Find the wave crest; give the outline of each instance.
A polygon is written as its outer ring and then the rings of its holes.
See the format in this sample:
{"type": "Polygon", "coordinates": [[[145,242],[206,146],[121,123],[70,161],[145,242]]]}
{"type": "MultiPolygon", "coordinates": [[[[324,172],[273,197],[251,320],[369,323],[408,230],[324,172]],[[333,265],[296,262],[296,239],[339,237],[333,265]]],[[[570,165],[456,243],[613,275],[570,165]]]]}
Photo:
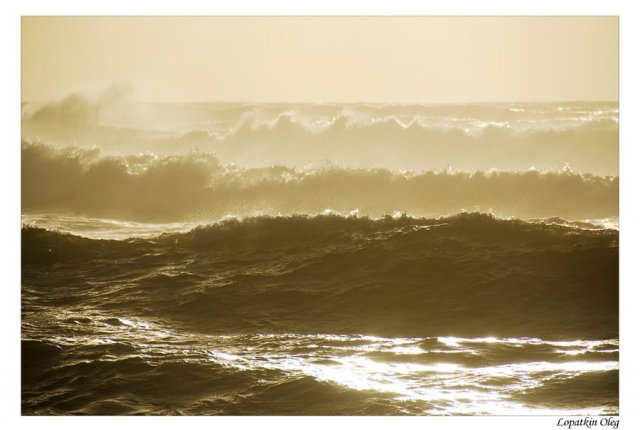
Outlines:
{"type": "Polygon", "coordinates": [[[129,250],[136,251],[142,248],[155,246],[182,247],[203,250],[218,250],[226,247],[261,249],[288,247],[337,245],[376,241],[385,242],[396,237],[405,239],[413,235],[422,239],[463,236],[467,239],[491,240],[496,243],[533,240],[539,242],[546,239],[565,237],[574,245],[582,241],[597,238],[617,244],[617,231],[582,222],[573,223],[557,218],[528,221],[513,219],[500,219],[491,214],[463,212],[452,216],[437,218],[413,218],[405,214],[393,216],[389,215],[376,219],[351,215],[328,214],[324,215],[261,216],[242,218],[228,218],[212,224],[203,224],[183,233],[163,233],[151,238],[134,238],[123,240],[91,239],[61,231],[51,230],[31,225],[23,225],[22,230],[23,249],[30,250],[24,257],[28,260],[35,258],[31,251],[38,249],[55,259],[79,256],[85,253],[129,250]]]}

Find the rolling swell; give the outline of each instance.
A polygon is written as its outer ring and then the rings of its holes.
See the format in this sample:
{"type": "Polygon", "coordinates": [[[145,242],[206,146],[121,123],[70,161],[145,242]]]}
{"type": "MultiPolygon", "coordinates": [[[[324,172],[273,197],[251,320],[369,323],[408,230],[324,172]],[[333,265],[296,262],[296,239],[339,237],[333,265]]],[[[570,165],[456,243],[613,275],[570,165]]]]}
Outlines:
{"type": "MultiPolygon", "coordinates": [[[[406,217],[371,219],[358,217],[324,216],[259,217],[227,221],[195,229],[187,233],[121,241],[93,240],[23,226],[23,283],[38,299],[45,302],[73,303],[111,309],[126,309],[144,318],[163,318],[196,332],[257,332],[359,333],[399,336],[535,336],[543,338],[617,338],[618,329],[618,231],[580,228],[554,223],[501,220],[489,215],[472,213],[437,219],[417,219],[406,217]]],[[[25,310],[30,308],[30,294],[25,296],[25,310]]]]}

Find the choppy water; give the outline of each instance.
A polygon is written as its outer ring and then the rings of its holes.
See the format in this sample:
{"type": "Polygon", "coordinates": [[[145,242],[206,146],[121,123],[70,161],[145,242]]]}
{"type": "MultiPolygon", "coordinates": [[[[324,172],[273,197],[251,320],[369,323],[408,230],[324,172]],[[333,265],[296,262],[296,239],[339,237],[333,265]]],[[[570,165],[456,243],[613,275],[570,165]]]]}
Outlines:
{"type": "MultiPolygon", "coordinates": [[[[70,311],[47,316],[47,325],[55,324],[56,332],[47,336],[37,335],[38,341],[24,340],[23,351],[28,357],[27,366],[47,361],[56,370],[43,381],[28,380],[23,407],[29,412],[46,413],[257,414],[608,414],[617,413],[618,342],[614,340],[588,341],[545,341],[534,338],[412,338],[325,334],[283,334],[198,335],[173,331],[159,324],[139,319],[131,320],[99,313],[70,311]],[[51,383],[58,387],[54,390],[42,390],[51,383]]],[[[24,328],[29,340],[29,328],[24,328]]]]}
{"type": "Polygon", "coordinates": [[[336,216],[233,219],[211,226],[146,239],[108,240],[89,239],[30,227],[23,228],[23,407],[25,413],[341,414],[471,414],[616,413],[618,377],[617,305],[617,231],[603,228],[502,220],[477,213],[433,220],[402,217],[378,220],[336,216]]]}

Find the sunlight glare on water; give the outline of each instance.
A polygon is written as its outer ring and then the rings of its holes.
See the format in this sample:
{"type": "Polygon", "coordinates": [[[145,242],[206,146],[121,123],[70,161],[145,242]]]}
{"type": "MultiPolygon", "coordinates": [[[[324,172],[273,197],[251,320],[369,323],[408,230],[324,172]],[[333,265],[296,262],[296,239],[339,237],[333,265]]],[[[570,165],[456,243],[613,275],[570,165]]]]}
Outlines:
{"type": "Polygon", "coordinates": [[[67,328],[68,336],[52,336],[51,343],[63,346],[75,346],[91,344],[120,344],[134,347],[127,356],[137,356],[152,364],[175,361],[209,362],[242,372],[253,372],[261,369],[276,371],[279,379],[310,377],[321,382],[338,385],[352,390],[376,392],[390,396],[400,405],[410,403],[431,414],[598,414],[612,411],[603,407],[590,407],[568,410],[531,406],[515,400],[512,395],[583,375],[618,370],[618,362],[606,356],[617,351],[618,340],[582,340],[550,341],[534,338],[472,338],[450,337],[426,338],[393,338],[356,335],[282,333],[215,336],[178,333],[159,324],[137,318],[111,317],[95,313],[83,319],[71,313],[61,312],[47,316],[67,328]],[[531,353],[542,347],[546,354],[541,361],[538,354],[527,361],[512,362],[509,355],[496,363],[494,345],[500,346],[502,350],[531,353]],[[559,356],[578,355],[577,351],[594,351],[601,347],[602,360],[598,361],[556,361],[559,356]]]}

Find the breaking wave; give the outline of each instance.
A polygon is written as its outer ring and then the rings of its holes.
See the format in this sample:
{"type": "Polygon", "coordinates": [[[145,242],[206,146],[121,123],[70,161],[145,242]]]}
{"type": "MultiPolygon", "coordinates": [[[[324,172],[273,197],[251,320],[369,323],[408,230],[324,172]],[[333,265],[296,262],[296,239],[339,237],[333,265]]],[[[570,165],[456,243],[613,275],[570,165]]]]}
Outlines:
{"type": "Polygon", "coordinates": [[[229,215],[244,216],[262,214],[318,214],[328,208],[345,214],[355,210],[364,215],[378,217],[400,211],[412,216],[439,216],[456,213],[462,210],[488,212],[504,217],[535,218],[556,216],[571,220],[618,217],[618,177],[579,174],[570,170],[542,172],[536,170],[475,172],[433,171],[400,172],[383,169],[353,169],[330,166],[308,169],[298,169],[282,166],[258,168],[243,168],[221,164],[213,155],[202,153],[161,157],[152,155],[106,156],[96,149],[90,150],[68,147],[61,149],[42,144],[22,142],[22,212],[55,212],[143,221],[164,221],[213,220],[229,215]]]}

